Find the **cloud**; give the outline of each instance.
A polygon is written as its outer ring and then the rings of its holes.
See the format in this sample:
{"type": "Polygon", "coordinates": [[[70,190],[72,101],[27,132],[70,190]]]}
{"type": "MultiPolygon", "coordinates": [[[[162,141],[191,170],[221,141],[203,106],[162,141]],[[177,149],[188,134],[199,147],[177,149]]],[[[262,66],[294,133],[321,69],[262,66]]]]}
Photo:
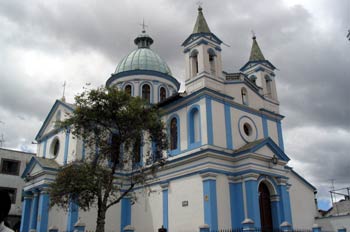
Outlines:
{"type": "MultiPolygon", "coordinates": [[[[73,102],[73,96],[80,91],[85,83],[91,82],[93,86],[103,85],[122,58],[135,48],[133,40],[141,31],[140,23],[145,19],[147,31],[155,41],[152,48],[166,60],[176,78],[180,81],[185,81],[183,49],[180,45],[192,31],[196,17],[196,4],[191,1],[135,1],[106,1],[102,4],[95,1],[53,1],[35,0],[28,4],[23,4],[21,0],[0,1],[0,26],[6,33],[0,33],[1,60],[0,67],[0,120],[6,123],[0,125],[0,133],[4,134],[6,141],[4,146],[19,149],[35,149],[31,143],[54,101],[62,96],[62,83],[67,80],[67,99],[73,102]]],[[[226,0],[219,3],[212,1],[204,1],[203,10],[211,31],[226,43],[222,47],[223,70],[236,73],[247,61],[251,46],[251,30],[255,31],[258,42],[264,54],[278,69],[276,79],[282,114],[286,116],[283,122],[287,154],[292,158],[291,165],[319,188],[319,195],[324,199],[328,197],[329,179],[336,179],[335,183],[341,186],[346,186],[349,175],[349,149],[348,140],[350,133],[349,81],[347,67],[350,62],[349,49],[349,41],[345,38],[347,22],[346,1],[342,0],[337,4],[327,1],[292,1],[266,0],[256,1],[248,0],[232,1],[226,0]]]]}

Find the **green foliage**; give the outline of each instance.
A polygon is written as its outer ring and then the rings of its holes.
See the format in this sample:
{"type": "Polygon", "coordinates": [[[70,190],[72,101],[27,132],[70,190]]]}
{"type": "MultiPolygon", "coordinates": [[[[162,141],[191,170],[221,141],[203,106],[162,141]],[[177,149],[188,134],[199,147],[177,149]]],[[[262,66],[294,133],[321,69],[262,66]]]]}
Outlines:
{"type": "MultiPolygon", "coordinates": [[[[126,93],[113,88],[101,88],[86,91],[75,97],[75,109],[64,122],[59,122],[58,126],[70,130],[73,135],[84,142],[87,153],[87,159],[69,164],[60,170],[55,181],[50,187],[51,205],[68,208],[70,199],[74,198],[82,210],[87,210],[95,204],[98,208],[98,224],[104,220],[104,215],[108,208],[117,203],[136,185],[144,184],[148,175],[152,174],[158,164],[150,162],[146,167],[139,167],[136,171],[131,164],[135,157],[135,144],[140,144],[139,138],[143,137],[143,142],[154,142],[156,146],[156,157],[161,157],[163,151],[167,149],[168,145],[163,123],[160,117],[160,113],[157,107],[150,105],[138,97],[131,97],[126,93]],[[122,155],[123,160],[119,160],[122,155]],[[122,171],[124,175],[119,175],[122,171]]],[[[101,231],[101,224],[97,229],[101,231]]]]}

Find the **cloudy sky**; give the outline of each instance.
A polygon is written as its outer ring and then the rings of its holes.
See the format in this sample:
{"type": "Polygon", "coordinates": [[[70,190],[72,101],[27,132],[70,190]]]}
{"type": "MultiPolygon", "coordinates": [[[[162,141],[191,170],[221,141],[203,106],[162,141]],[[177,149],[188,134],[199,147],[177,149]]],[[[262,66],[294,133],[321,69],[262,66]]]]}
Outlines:
{"type": "MultiPolygon", "coordinates": [[[[153,47],[167,62],[176,78],[183,83],[184,77],[184,61],[181,44],[192,31],[197,13],[197,1],[179,0],[175,1],[167,0],[140,1],[122,0],[107,1],[85,0],[77,1],[47,0],[2,0],[0,4],[0,99],[0,131],[5,141],[2,147],[35,152],[35,145],[31,144],[38,130],[55,100],[62,96],[62,84],[67,81],[66,96],[68,101],[73,102],[73,96],[81,91],[86,82],[94,86],[102,86],[123,57],[135,48],[133,40],[141,30],[140,24],[143,18],[148,26],[147,31],[155,41],[153,47]]],[[[327,209],[329,202],[329,192],[333,178],[335,188],[350,186],[350,77],[349,73],[350,57],[350,42],[345,38],[350,27],[350,0],[257,0],[216,1],[202,0],[205,16],[211,30],[229,46],[223,46],[223,54],[224,71],[235,72],[247,61],[251,45],[251,30],[255,31],[260,46],[266,58],[278,67],[277,76],[278,93],[281,104],[281,113],[286,116],[283,123],[286,152],[293,160],[288,164],[318,188],[318,197],[322,207],[327,209]]]]}

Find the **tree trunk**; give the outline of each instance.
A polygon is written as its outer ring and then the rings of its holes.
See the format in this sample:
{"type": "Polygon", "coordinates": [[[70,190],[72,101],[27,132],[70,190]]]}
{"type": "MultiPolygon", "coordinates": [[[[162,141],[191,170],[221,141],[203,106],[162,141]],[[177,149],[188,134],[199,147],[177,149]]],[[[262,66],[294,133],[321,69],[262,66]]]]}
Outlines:
{"type": "Polygon", "coordinates": [[[105,220],[106,212],[107,208],[104,206],[102,206],[98,208],[97,222],[96,227],[96,232],[104,232],[105,230],[105,220]]]}

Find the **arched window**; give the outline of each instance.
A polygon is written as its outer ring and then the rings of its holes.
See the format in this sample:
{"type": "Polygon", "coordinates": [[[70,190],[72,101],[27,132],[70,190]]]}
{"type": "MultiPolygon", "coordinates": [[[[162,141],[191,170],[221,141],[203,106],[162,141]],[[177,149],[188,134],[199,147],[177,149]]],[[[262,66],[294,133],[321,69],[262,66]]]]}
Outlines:
{"type": "Polygon", "coordinates": [[[266,75],[265,77],[266,87],[266,94],[268,97],[272,97],[271,85],[272,79],[271,80],[270,76],[266,75]]]}
{"type": "Polygon", "coordinates": [[[197,107],[196,107],[191,110],[189,115],[190,131],[189,135],[190,137],[190,144],[192,144],[200,141],[200,124],[199,111],[197,107]]]}
{"type": "Polygon", "coordinates": [[[178,121],[175,117],[171,119],[170,124],[170,149],[172,150],[176,150],[178,147],[178,121]]]}
{"type": "Polygon", "coordinates": [[[241,91],[242,102],[244,105],[248,105],[248,99],[247,90],[244,88],[242,88],[241,91]]]}
{"type": "Polygon", "coordinates": [[[131,96],[132,94],[132,89],[131,84],[130,86],[129,84],[125,86],[124,90],[127,94],[131,96]]]}
{"type": "Polygon", "coordinates": [[[166,90],[163,86],[162,88],[161,86],[159,94],[160,98],[159,97],[161,103],[163,101],[166,99],[166,90]]]}
{"type": "Polygon", "coordinates": [[[142,99],[143,99],[150,103],[150,86],[148,84],[144,84],[142,87],[142,99]]]}
{"type": "Polygon", "coordinates": [[[257,77],[255,75],[251,75],[253,76],[250,76],[250,80],[255,84],[256,84],[257,77]]]}
{"type": "Polygon", "coordinates": [[[192,77],[196,76],[198,73],[198,52],[197,50],[193,50],[190,55],[191,71],[192,77]]]}
{"type": "Polygon", "coordinates": [[[213,49],[209,48],[208,50],[209,58],[209,62],[210,70],[211,74],[215,75],[216,71],[215,66],[215,57],[216,55],[213,49]]]}

